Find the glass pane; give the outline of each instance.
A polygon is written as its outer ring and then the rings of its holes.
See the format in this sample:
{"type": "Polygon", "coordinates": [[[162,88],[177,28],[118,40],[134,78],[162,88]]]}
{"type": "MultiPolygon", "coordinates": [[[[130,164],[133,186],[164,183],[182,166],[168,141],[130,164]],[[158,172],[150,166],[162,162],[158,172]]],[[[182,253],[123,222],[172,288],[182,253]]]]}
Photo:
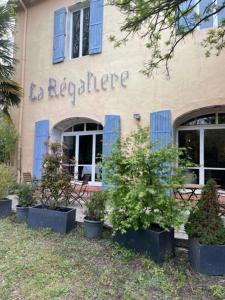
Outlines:
{"type": "Polygon", "coordinates": [[[95,160],[96,164],[101,161],[102,150],[103,136],[102,134],[98,134],[100,135],[96,135],[96,158],[95,160]]]}
{"type": "Polygon", "coordinates": [[[80,11],[77,11],[73,13],[73,21],[72,38],[72,58],[80,57],[79,56],[79,51],[80,45],[79,47],[80,39],[80,11]]]}
{"type": "Polygon", "coordinates": [[[220,187],[225,188],[225,170],[205,170],[205,183],[211,178],[213,178],[220,187]]]}
{"type": "Polygon", "coordinates": [[[225,113],[222,113],[218,114],[218,123],[221,124],[225,124],[225,113]]]}
{"type": "Polygon", "coordinates": [[[79,164],[92,164],[92,152],[93,136],[91,135],[88,135],[84,136],[80,136],[79,139],[79,164]]]}
{"type": "Polygon", "coordinates": [[[64,135],[63,140],[65,147],[64,153],[67,159],[67,163],[71,164],[75,164],[75,151],[76,141],[76,137],[74,136],[65,136],[64,135]]]}
{"type": "Polygon", "coordinates": [[[75,179],[74,178],[74,169],[75,169],[74,165],[63,165],[63,169],[70,173],[71,175],[71,180],[75,179]]]}
{"type": "Polygon", "coordinates": [[[210,167],[225,168],[225,129],[208,129],[204,131],[204,166],[206,167],[210,167]]]}
{"type": "Polygon", "coordinates": [[[202,125],[204,125],[215,124],[216,122],[216,115],[214,114],[209,114],[199,117],[194,118],[182,124],[184,126],[202,125]]]}
{"type": "Polygon", "coordinates": [[[97,130],[97,124],[93,123],[87,123],[86,126],[86,130],[88,131],[93,130],[97,130]]]}
{"type": "Polygon", "coordinates": [[[73,127],[71,127],[66,130],[64,131],[67,132],[72,132],[73,131],[73,127]]]}
{"type": "Polygon", "coordinates": [[[75,125],[73,128],[73,131],[77,131],[75,132],[80,131],[84,131],[84,124],[77,124],[79,125],[75,125]]]}
{"type": "Polygon", "coordinates": [[[178,141],[179,147],[183,147],[187,148],[187,152],[189,157],[195,164],[199,164],[199,160],[200,144],[200,134],[199,130],[187,130],[185,131],[179,131],[178,134],[178,141]]]}
{"type": "Polygon", "coordinates": [[[185,180],[185,184],[199,184],[199,169],[189,169],[185,170],[184,176],[186,177],[185,180]]]}
{"type": "Polygon", "coordinates": [[[83,10],[83,42],[82,55],[84,56],[89,54],[89,26],[90,12],[90,8],[88,7],[83,10]]]}
{"type": "Polygon", "coordinates": [[[97,165],[95,168],[95,181],[101,181],[102,179],[102,177],[99,169],[97,165]]]}
{"type": "Polygon", "coordinates": [[[88,181],[91,181],[92,166],[90,165],[87,165],[83,166],[78,166],[78,180],[83,180],[85,176],[86,181],[88,178],[88,181]]]}
{"type": "Polygon", "coordinates": [[[99,126],[99,130],[103,130],[103,126],[101,124],[97,125],[99,126]]]}

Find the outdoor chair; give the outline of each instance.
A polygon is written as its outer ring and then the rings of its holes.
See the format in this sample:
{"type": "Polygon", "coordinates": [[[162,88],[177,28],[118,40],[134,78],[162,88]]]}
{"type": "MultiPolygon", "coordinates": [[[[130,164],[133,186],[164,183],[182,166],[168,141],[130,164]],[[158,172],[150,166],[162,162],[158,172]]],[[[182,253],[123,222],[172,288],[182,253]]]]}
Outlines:
{"type": "Polygon", "coordinates": [[[75,181],[74,184],[74,191],[73,195],[72,204],[75,204],[77,202],[81,207],[84,205],[82,205],[88,197],[88,193],[87,189],[88,183],[90,176],[87,174],[83,176],[83,180],[81,181],[75,181]]]}

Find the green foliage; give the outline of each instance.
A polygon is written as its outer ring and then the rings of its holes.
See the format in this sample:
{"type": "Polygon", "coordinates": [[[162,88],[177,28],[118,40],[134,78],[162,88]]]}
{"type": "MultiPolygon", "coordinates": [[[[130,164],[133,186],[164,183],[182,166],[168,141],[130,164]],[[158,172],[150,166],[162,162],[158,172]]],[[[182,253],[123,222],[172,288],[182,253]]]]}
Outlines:
{"type": "Polygon", "coordinates": [[[22,90],[18,83],[10,79],[14,74],[16,61],[14,57],[15,47],[12,36],[14,32],[15,26],[15,1],[10,1],[6,4],[0,4],[0,102],[1,108],[8,116],[8,107],[14,105],[18,106],[20,102],[20,98],[22,95],[22,90]]]}
{"type": "Polygon", "coordinates": [[[120,231],[124,232],[130,228],[134,228],[136,230],[140,228],[147,228],[155,223],[168,230],[172,227],[176,228],[183,223],[183,213],[187,204],[184,200],[177,200],[174,198],[173,191],[182,186],[185,177],[182,174],[186,165],[186,161],[181,158],[182,150],[171,146],[155,151],[150,150],[152,146],[149,142],[149,128],[140,128],[134,133],[133,133],[120,143],[117,146],[110,157],[103,157],[103,166],[105,174],[105,181],[108,185],[108,193],[112,208],[110,216],[114,231],[120,231]],[[179,168],[176,164],[179,163],[179,168]]]}
{"type": "Polygon", "coordinates": [[[1,163],[0,166],[0,200],[7,196],[10,190],[13,186],[15,182],[15,175],[14,170],[10,167],[6,165],[1,163]]]}
{"type": "Polygon", "coordinates": [[[33,185],[32,184],[24,183],[21,183],[17,184],[15,192],[18,197],[18,205],[22,206],[23,207],[29,207],[35,204],[35,201],[33,197],[33,193],[35,189],[33,185]]]}
{"type": "MultiPolygon", "coordinates": [[[[120,46],[125,43],[135,35],[142,39],[146,47],[150,52],[150,59],[145,63],[143,73],[148,76],[153,74],[161,65],[166,69],[168,76],[169,74],[169,62],[173,57],[177,46],[195,31],[200,24],[204,24],[208,19],[225,9],[225,2],[218,4],[214,1],[210,1],[204,11],[204,14],[197,13],[197,7],[203,0],[194,1],[190,0],[172,0],[168,1],[162,0],[154,0],[148,1],[138,0],[134,1],[130,0],[109,0],[109,4],[116,6],[122,13],[124,17],[124,21],[120,27],[121,32],[124,33],[123,37],[118,39],[112,35],[108,38],[113,42],[115,47],[120,46]],[[184,10],[183,3],[186,3],[184,10]]],[[[224,40],[225,22],[223,21],[219,26],[218,30],[216,29],[209,35],[210,39],[206,39],[204,46],[209,47],[213,44],[214,48],[220,52],[225,46],[224,40]]]]}
{"type": "Polygon", "coordinates": [[[10,155],[15,151],[16,145],[18,138],[18,134],[16,129],[14,125],[7,117],[2,114],[0,114],[0,163],[8,163],[10,160],[10,155]]]}
{"type": "Polygon", "coordinates": [[[216,299],[225,299],[225,287],[217,284],[213,284],[215,285],[211,285],[209,288],[210,291],[215,298],[216,296],[216,299]]]}
{"type": "Polygon", "coordinates": [[[100,221],[104,219],[105,210],[105,206],[107,197],[107,192],[105,191],[99,191],[93,193],[89,201],[86,202],[86,211],[87,219],[91,220],[100,221]]]}
{"type": "Polygon", "coordinates": [[[71,180],[71,176],[67,170],[62,167],[62,165],[65,159],[63,152],[63,146],[59,143],[49,143],[50,152],[51,153],[47,154],[43,162],[43,173],[40,186],[35,192],[35,198],[40,201],[41,201],[42,205],[47,207],[51,209],[56,209],[63,206],[65,207],[69,205],[71,197],[73,193],[73,188],[70,182],[71,180]]]}
{"type": "Polygon", "coordinates": [[[187,224],[185,225],[185,229],[187,233],[190,237],[197,238],[201,244],[206,244],[211,245],[218,244],[225,244],[225,229],[222,220],[219,216],[220,207],[219,205],[217,192],[216,187],[216,182],[211,178],[204,187],[202,191],[201,197],[197,204],[196,208],[191,211],[187,224]]]}

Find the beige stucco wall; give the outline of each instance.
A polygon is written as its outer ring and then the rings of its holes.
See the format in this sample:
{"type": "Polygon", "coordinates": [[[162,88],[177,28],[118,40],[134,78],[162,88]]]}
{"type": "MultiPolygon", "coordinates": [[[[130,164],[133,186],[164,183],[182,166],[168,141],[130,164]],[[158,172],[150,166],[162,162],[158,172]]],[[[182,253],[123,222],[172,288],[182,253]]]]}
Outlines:
{"type": "MultiPolygon", "coordinates": [[[[116,9],[108,6],[104,7],[104,17],[103,50],[101,54],[83,57],[71,60],[67,59],[62,63],[52,65],[53,12],[63,6],[67,7],[74,4],[74,0],[50,0],[38,2],[28,9],[28,21],[26,51],[27,51],[26,59],[23,120],[22,125],[22,171],[32,171],[34,133],[34,122],[43,119],[49,119],[51,128],[61,120],[72,117],[88,117],[104,124],[104,114],[117,114],[121,116],[122,136],[138,126],[133,118],[133,113],[141,113],[141,125],[149,125],[149,112],[170,108],[174,120],[179,116],[189,111],[206,106],[225,104],[225,70],[224,66],[225,52],[218,57],[205,58],[203,50],[200,43],[206,32],[205,30],[196,32],[194,38],[190,37],[177,51],[175,57],[170,65],[171,71],[171,77],[169,81],[160,70],[153,79],[147,78],[139,72],[142,68],[144,61],[148,58],[149,54],[141,40],[134,38],[125,46],[115,49],[108,39],[110,34],[120,35],[119,27],[122,20],[121,16],[116,9]],[[72,105],[69,97],[48,98],[47,94],[48,80],[50,76],[60,82],[65,78],[78,83],[80,79],[86,78],[87,71],[91,71],[99,78],[106,73],[120,73],[125,70],[129,71],[130,76],[126,88],[118,87],[113,90],[86,93],[77,97],[76,106],[72,105]],[[31,81],[45,89],[45,96],[43,100],[34,102],[29,101],[29,88],[31,81]]],[[[16,41],[19,49],[16,55],[20,61],[17,67],[16,80],[21,81],[21,57],[24,13],[18,12],[16,41]]],[[[13,117],[18,125],[18,111],[13,111],[13,117]]]]}

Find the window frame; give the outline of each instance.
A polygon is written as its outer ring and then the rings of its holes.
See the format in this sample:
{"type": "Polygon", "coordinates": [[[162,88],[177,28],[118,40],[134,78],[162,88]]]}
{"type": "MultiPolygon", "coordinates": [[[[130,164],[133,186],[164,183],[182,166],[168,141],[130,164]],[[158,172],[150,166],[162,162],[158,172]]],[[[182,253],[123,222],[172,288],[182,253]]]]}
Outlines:
{"type": "MultiPolygon", "coordinates": [[[[91,180],[88,184],[94,186],[102,186],[102,182],[100,181],[95,181],[95,169],[97,165],[96,162],[96,136],[100,134],[103,136],[103,129],[101,130],[86,130],[86,124],[89,122],[85,122],[84,125],[84,130],[82,131],[76,131],[66,132],[66,131],[69,127],[65,129],[61,136],[61,143],[63,146],[63,142],[64,136],[74,136],[76,137],[75,148],[75,161],[79,162],[79,140],[80,136],[91,135],[92,135],[93,140],[92,141],[92,160],[91,169],[92,167],[91,180]]],[[[78,173],[78,167],[83,165],[78,163],[74,165],[75,169],[74,170],[74,180],[71,182],[79,180],[78,179],[77,175],[78,173]]],[[[97,123],[95,124],[102,125],[98,123],[97,123]]],[[[82,123],[78,123],[80,124],[84,124],[82,123]]],[[[79,125],[77,124],[73,124],[75,125],[79,125]]]]}
{"type": "MultiPolygon", "coordinates": [[[[197,167],[191,167],[187,169],[194,169],[199,170],[199,180],[198,184],[203,185],[205,184],[205,170],[221,170],[225,171],[225,168],[207,167],[204,166],[205,161],[204,154],[204,146],[205,148],[204,142],[204,138],[205,130],[209,129],[225,129],[225,124],[219,124],[218,121],[218,117],[219,113],[224,113],[223,111],[219,112],[214,112],[211,113],[213,114],[215,113],[216,117],[216,122],[215,124],[193,125],[184,125],[178,126],[176,130],[175,143],[178,148],[179,144],[179,131],[199,130],[200,147],[199,148],[199,166],[197,167]]],[[[189,120],[192,119],[192,118],[191,114],[189,120]]],[[[206,114],[202,114],[202,116],[204,115],[206,114]]],[[[201,115],[198,116],[201,117],[201,115]]]]}
{"type": "MultiPolygon", "coordinates": [[[[75,5],[73,8],[69,9],[69,26],[68,33],[69,31],[68,54],[68,58],[71,60],[80,58],[86,56],[90,55],[88,54],[83,56],[82,54],[83,50],[83,25],[84,9],[89,8],[90,10],[90,5],[89,1],[85,1],[85,3],[83,3],[80,5],[75,5]],[[79,48],[79,56],[77,57],[73,57],[72,53],[73,37],[73,14],[78,11],[80,11],[80,29],[79,48]]],[[[89,21],[90,23],[90,20],[89,21]]]]}

